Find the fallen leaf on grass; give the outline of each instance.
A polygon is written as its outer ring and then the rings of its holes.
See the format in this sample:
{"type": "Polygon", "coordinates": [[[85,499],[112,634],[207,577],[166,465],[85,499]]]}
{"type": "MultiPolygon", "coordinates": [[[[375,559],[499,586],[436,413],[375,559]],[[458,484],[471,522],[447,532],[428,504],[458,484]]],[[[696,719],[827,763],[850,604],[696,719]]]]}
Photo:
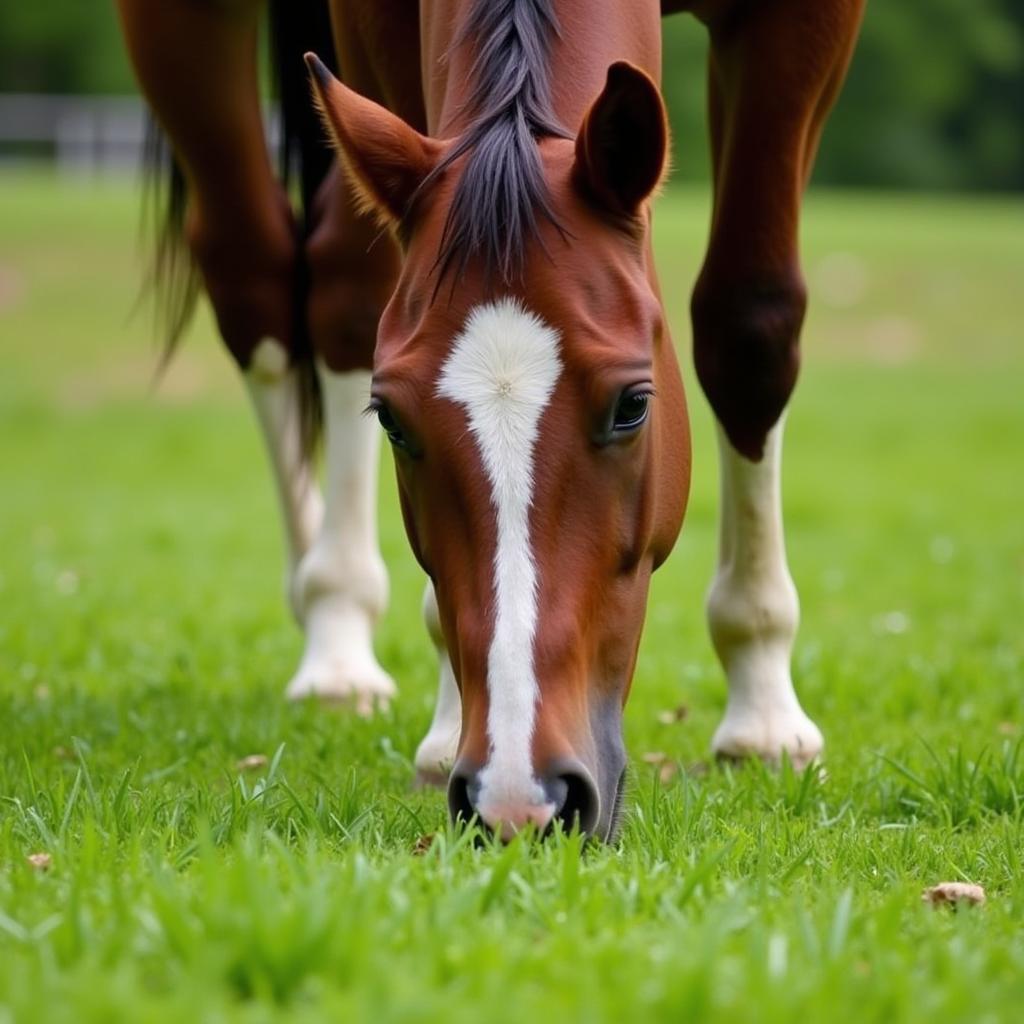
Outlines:
{"type": "Polygon", "coordinates": [[[420,856],[428,852],[434,842],[435,834],[425,834],[418,837],[413,848],[413,855],[420,856]]]}
{"type": "Polygon", "coordinates": [[[667,753],[656,751],[648,751],[641,754],[641,759],[644,763],[657,766],[662,764],[669,759],[667,753]]]}
{"type": "Polygon", "coordinates": [[[659,780],[662,784],[666,784],[672,780],[679,772],[679,766],[677,762],[673,761],[665,761],[660,767],[658,773],[659,780]]]}
{"type": "Polygon", "coordinates": [[[29,865],[36,870],[42,872],[48,871],[52,864],[52,858],[50,854],[45,852],[39,852],[28,855],[26,859],[29,865]]]}
{"type": "Polygon", "coordinates": [[[255,771],[263,768],[267,766],[269,762],[267,756],[262,754],[252,754],[240,759],[236,764],[236,770],[241,771],[255,771]]]}
{"type": "Polygon", "coordinates": [[[980,885],[960,882],[944,882],[926,889],[922,892],[922,901],[934,907],[941,906],[949,906],[955,909],[961,904],[972,906],[985,904],[986,898],[984,890],[980,885]]]}
{"type": "Polygon", "coordinates": [[[689,714],[689,708],[685,705],[680,705],[673,709],[668,709],[660,711],[657,715],[658,722],[664,725],[671,725],[685,720],[689,714]]]}

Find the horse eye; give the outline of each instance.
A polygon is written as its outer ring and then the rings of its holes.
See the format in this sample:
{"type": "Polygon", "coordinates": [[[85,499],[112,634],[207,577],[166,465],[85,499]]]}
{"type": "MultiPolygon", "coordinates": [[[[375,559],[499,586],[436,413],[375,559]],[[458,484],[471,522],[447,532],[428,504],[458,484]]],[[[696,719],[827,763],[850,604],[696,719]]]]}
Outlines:
{"type": "Polygon", "coordinates": [[[388,407],[382,403],[373,405],[379,423],[391,444],[401,448],[406,447],[406,440],[398,423],[388,407]]]}
{"type": "Polygon", "coordinates": [[[633,390],[624,392],[620,397],[615,410],[612,426],[613,433],[626,433],[637,429],[645,422],[649,409],[650,392],[645,390],[633,390]]]}

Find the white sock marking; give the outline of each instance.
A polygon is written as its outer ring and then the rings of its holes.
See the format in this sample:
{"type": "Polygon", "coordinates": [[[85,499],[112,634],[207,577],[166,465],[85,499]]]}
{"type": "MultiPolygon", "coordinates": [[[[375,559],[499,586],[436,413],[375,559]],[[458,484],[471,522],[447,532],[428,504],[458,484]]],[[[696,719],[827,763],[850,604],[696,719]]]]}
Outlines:
{"type": "Polygon", "coordinates": [[[288,583],[289,599],[297,616],[291,582],[296,567],[313,542],[322,520],[323,504],[309,460],[303,452],[300,439],[298,383],[294,369],[289,367],[287,352],[280,343],[265,337],[254,350],[245,380],[261,429],[274,474],[284,525],[289,557],[288,583]]]}
{"type": "Polygon", "coordinates": [[[326,503],[322,529],[298,569],[295,588],[297,602],[307,637],[303,660],[287,691],[291,698],[317,696],[332,699],[353,699],[358,710],[368,712],[394,695],[395,684],[380,667],[373,652],[372,633],[374,623],[384,609],[387,598],[387,578],[377,541],[376,492],[380,439],[379,426],[363,414],[370,392],[370,373],[364,369],[335,374],[321,365],[318,369],[323,396],[325,417],[326,503]]]}
{"type": "Polygon", "coordinates": [[[489,808],[544,804],[546,795],[533,774],[531,746],[539,689],[534,670],[533,651],[537,617],[537,573],[530,542],[529,519],[533,488],[533,454],[540,417],[552,394],[561,369],[558,333],[515,300],[507,299],[473,309],[442,370],[437,393],[463,406],[483,461],[497,518],[497,541],[494,565],[495,619],[488,659],[488,717],[489,759],[481,774],[480,812],[487,820],[489,808]]]}
{"type": "Polygon", "coordinates": [[[438,656],[440,673],[437,701],[430,729],[418,747],[415,757],[418,781],[439,785],[445,782],[456,758],[461,732],[462,715],[460,695],[441,628],[438,608],[433,584],[428,580],[423,599],[423,616],[438,656]]]}
{"type": "Polygon", "coordinates": [[[719,565],[706,602],[713,643],[728,677],[729,693],[726,714],[713,739],[714,752],[736,757],[757,756],[777,762],[784,748],[798,767],[821,754],[822,735],[800,706],[791,680],[790,655],[799,617],[798,595],[786,562],[781,503],[782,423],[769,432],[762,460],[757,464],[736,453],[720,426],[718,430],[721,474],[721,519],[719,565]]]}

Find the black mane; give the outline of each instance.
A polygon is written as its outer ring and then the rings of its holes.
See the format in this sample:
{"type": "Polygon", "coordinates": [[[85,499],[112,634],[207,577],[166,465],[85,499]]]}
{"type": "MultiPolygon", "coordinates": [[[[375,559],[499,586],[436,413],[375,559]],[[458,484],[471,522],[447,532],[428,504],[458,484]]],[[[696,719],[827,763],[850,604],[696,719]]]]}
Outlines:
{"type": "Polygon", "coordinates": [[[457,34],[452,47],[474,45],[476,50],[470,71],[473,81],[466,108],[472,123],[419,188],[422,193],[458,159],[467,156],[444,227],[437,263],[439,282],[451,268],[461,274],[471,256],[480,255],[488,280],[497,272],[507,284],[522,273],[524,248],[530,237],[538,237],[538,217],[562,230],[551,205],[536,142],[544,137],[572,137],[558,122],[553,110],[548,77],[548,62],[552,43],[559,31],[552,0],[474,0],[466,21],[457,34]]]}

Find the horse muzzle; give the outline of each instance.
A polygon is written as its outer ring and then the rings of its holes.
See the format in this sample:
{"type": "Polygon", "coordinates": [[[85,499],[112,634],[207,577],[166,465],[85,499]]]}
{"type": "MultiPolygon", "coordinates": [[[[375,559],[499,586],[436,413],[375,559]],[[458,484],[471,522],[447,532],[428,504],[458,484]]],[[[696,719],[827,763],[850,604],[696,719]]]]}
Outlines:
{"type": "Polygon", "coordinates": [[[553,762],[527,786],[504,786],[501,778],[485,777],[485,771],[461,758],[451,773],[448,789],[449,808],[453,820],[469,822],[475,819],[489,832],[508,842],[518,833],[532,826],[541,836],[550,833],[558,822],[566,832],[578,828],[581,833],[605,838],[600,827],[603,818],[601,793],[593,775],[580,759],[565,756],[553,762]]]}

